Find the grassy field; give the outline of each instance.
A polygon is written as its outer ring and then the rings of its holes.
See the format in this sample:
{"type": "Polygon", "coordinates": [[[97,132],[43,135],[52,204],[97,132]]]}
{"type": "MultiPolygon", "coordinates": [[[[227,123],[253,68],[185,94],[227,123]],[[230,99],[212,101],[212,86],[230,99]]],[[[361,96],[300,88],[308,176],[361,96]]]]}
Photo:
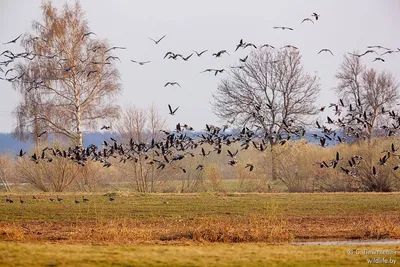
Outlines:
{"type": "MultiPolygon", "coordinates": [[[[0,265],[24,265],[35,262],[39,265],[76,265],[122,266],[143,264],[149,266],[211,266],[215,265],[240,266],[272,265],[278,259],[283,266],[335,266],[339,261],[348,266],[365,266],[367,257],[347,255],[348,246],[295,246],[287,244],[294,241],[400,238],[400,193],[358,193],[290,194],[284,193],[240,194],[205,193],[193,194],[139,194],[117,193],[114,201],[109,201],[109,197],[98,194],[84,195],[90,202],[75,204],[74,199],[81,200],[82,194],[59,194],[63,201],[50,202],[49,198],[57,196],[48,194],[36,194],[37,199],[32,199],[32,195],[8,195],[15,203],[0,202],[0,251],[4,250],[8,253],[0,253],[0,265]],[[19,196],[26,202],[19,204],[19,196]]],[[[390,246],[377,245],[372,248],[397,249],[396,245],[390,246]]],[[[0,195],[4,200],[6,195],[0,195]]]]}
{"type": "Polygon", "coordinates": [[[356,247],[348,245],[338,246],[306,246],[251,244],[227,244],[191,246],[102,246],[51,244],[24,244],[0,242],[0,251],[8,251],[0,254],[0,264],[6,266],[339,266],[369,266],[367,260],[378,257],[395,260],[397,265],[400,259],[399,252],[400,247],[395,245],[360,245],[356,247]],[[397,251],[397,255],[384,255],[379,256],[363,255],[364,249],[371,250],[397,251]],[[359,249],[360,255],[349,255],[349,250],[359,249]]]}
{"type": "Polygon", "coordinates": [[[19,195],[8,196],[14,199],[14,204],[0,202],[0,228],[2,232],[0,240],[45,242],[52,241],[71,243],[85,243],[89,241],[94,243],[129,244],[147,243],[152,244],[164,243],[207,242],[284,242],[308,239],[329,239],[400,238],[400,193],[347,193],[303,194],[237,194],[196,194],[117,194],[114,201],[110,202],[108,197],[101,195],[86,195],[90,202],[74,204],[75,196],[79,201],[83,195],[65,194],[59,196],[63,202],[49,202],[50,195],[35,195],[40,199],[34,200],[31,195],[22,196],[25,204],[19,204],[19,195]]]}

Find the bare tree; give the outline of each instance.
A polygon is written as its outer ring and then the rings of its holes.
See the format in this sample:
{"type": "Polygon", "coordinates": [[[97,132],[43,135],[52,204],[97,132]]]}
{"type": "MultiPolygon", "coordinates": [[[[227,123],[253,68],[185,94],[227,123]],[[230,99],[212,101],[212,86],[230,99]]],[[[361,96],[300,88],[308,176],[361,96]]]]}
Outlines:
{"type": "Polygon", "coordinates": [[[67,158],[59,157],[54,157],[51,163],[46,162],[42,162],[36,163],[28,158],[19,158],[17,164],[17,170],[23,179],[31,184],[38,189],[44,192],[54,191],[57,192],[61,192],[68,188],[79,176],[81,172],[82,166],[78,165],[67,158]]]}
{"type": "MultiPolygon", "coordinates": [[[[120,119],[116,124],[116,129],[122,138],[124,142],[130,142],[130,140],[136,144],[140,144],[160,141],[161,139],[160,131],[165,127],[165,119],[161,117],[158,111],[153,104],[149,109],[141,109],[134,106],[127,106],[121,113],[120,119]]],[[[140,153],[121,164],[119,169],[123,174],[125,176],[133,180],[136,190],[140,192],[153,192],[157,190],[157,187],[165,183],[173,173],[176,173],[176,170],[168,166],[159,170],[157,164],[152,160],[157,156],[151,153],[143,154],[140,153]]]]}
{"type": "Polygon", "coordinates": [[[5,155],[1,155],[0,158],[0,181],[4,187],[6,191],[10,192],[11,190],[10,186],[9,185],[9,179],[12,174],[13,166],[14,168],[14,163],[12,160],[12,159],[5,155]]]}
{"type": "Polygon", "coordinates": [[[77,145],[82,145],[82,133],[84,126],[88,129],[96,129],[98,119],[117,118],[119,109],[114,100],[115,96],[122,90],[119,81],[119,73],[115,65],[116,61],[111,52],[116,49],[109,49],[106,41],[92,39],[86,19],[78,2],[71,8],[67,3],[60,13],[50,2],[46,2],[42,5],[43,13],[43,24],[36,21],[32,24],[33,32],[25,35],[22,44],[26,51],[35,56],[17,64],[16,68],[22,76],[21,79],[17,79],[13,84],[24,95],[34,91],[40,96],[40,102],[34,101],[24,101],[21,106],[32,105],[40,105],[36,110],[39,114],[30,112],[35,108],[20,108],[17,117],[19,128],[25,130],[33,127],[32,120],[36,117],[50,132],[68,137],[77,145]]]}
{"type": "MultiPolygon", "coordinates": [[[[222,81],[213,97],[215,101],[212,105],[217,116],[229,122],[233,122],[238,126],[257,125],[265,132],[277,138],[269,138],[272,152],[275,145],[280,142],[280,136],[287,130],[287,126],[296,127],[304,126],[308,123],[307,119],[310,115],[314,115],[317,109],[314,104],[320,90],[317,77],[306,73],[301,63],[301,56],[297,50],[287,49],[275,52],[269,49],[253,51],[242,68],[232,69],[228,78],[222,81]]],[[[275,153],[272,154],[272,179],[276,179],[276,172],[275,153]]]]}
{"type": "MultiPolygon", "coordinates": [[[[385,71],[379,73],[374,69],[369,69],[361,63],[360,56],[345,55],[344,59],[336,76],[339,82],[338,86],[335,89],[341,99],[350,103],[359,115],[363,115],[362,119],[366,122],[365,127],[360,129],[364,137],[371,143],[378,122],[396,102],[399,98],[398,87],[400,86],[392,74],[385,71]]],[[[357,123],[360,121],[355,121],[353,122],[357,123]]]]}

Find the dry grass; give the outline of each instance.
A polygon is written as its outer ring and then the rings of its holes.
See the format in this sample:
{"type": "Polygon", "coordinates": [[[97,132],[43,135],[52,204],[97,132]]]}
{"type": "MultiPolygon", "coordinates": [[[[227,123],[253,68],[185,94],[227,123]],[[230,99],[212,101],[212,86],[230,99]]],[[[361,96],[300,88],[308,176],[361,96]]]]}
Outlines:
{"type": "Polygon", "coordinates": [[[387,257],[399,261],[399,245],[364,245],[355,247],[354,245],[330,246],[319,246],[271,245],[250,243],[246,244],[222,244],[187,246],[165,246],[159,245],[137,246],[120,246],[72,245],[48,243],[40,244],[5,242],[0,242],[0,251],[6,251],[0,255],[0,265],[11,266],[250,266],[339,266],[368,266],[367,260],[373,256],[365,255],[348,255],[347,251],[351,249],[359,249],[397,251],[397,255],[391,255],[387,257]]]}
{"type": "Polygon", "coordinates": [[[321,194],[144,194],[135,195],[117,194],[115,202],[109,202],[107,197],[96,195],[85,196],[91,199],[89,203],[73,204],[74,195],[65,194],[63,203],[50,202],[45,194],[40,201],[29,200],[25,205],[0,203],[0,240],[6,241],[79,243],[112,244],[154,244],[211,243],[276,242],[285,243],[293,240],[316,239],[363,239],[400,238],[400,194],[356,193],[325,193],[321,194]],[[164,199],[168,204],[163,203],[164,199]]]}

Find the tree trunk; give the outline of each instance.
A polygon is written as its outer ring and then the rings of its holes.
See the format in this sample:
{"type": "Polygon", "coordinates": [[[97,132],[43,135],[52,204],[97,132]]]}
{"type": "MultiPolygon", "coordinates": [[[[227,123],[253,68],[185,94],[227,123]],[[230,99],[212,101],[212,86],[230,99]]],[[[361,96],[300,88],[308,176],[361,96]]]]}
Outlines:
{"type": "Polygon", "coordinates": [[[271,145],[271,166],[272,170],[271,171],[271,179],[274,181],[278,179],[277,174],[278,173],[277,166],[278,168],[277,164],[276,153],[274,147],[274,145],[271,145]]]}
{"type": "Polygon", "coordinates": [[[82,147],[83,145],[83,141],[82,128],[81,109],[79,104],[76,109],[78,111],[76,111],[77,135],[77,139],[76,141],[78,146],[82,147]]]}

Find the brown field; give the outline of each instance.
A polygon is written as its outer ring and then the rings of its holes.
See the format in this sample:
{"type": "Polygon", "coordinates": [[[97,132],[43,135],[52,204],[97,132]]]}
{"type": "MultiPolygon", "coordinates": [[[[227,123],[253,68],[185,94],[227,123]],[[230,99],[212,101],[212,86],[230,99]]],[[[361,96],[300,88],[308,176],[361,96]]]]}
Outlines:
{"type": "Polygon", "coordinates": [[[40,195],[44,199],[34,200],[28,199],[26,204],[14,203],[0,203],[0,211],[3,215],[0,220],[1,241],[34,242],[52,242],[78,244],[175,244],[214,243],[236,243],[249,242],[286,243],[291,241],[314,240],[363,239],[400,238],[400,193],[341,193],[309,194],[278,194],[149,194],[117,195],[115,201],[110,202],[107,197],[100,195],[89,195],[89,203],[74,204],[75,196],[70,194],[59,195],[64,199],[61,203],[50,202],[46,195],[40,195]]]}

